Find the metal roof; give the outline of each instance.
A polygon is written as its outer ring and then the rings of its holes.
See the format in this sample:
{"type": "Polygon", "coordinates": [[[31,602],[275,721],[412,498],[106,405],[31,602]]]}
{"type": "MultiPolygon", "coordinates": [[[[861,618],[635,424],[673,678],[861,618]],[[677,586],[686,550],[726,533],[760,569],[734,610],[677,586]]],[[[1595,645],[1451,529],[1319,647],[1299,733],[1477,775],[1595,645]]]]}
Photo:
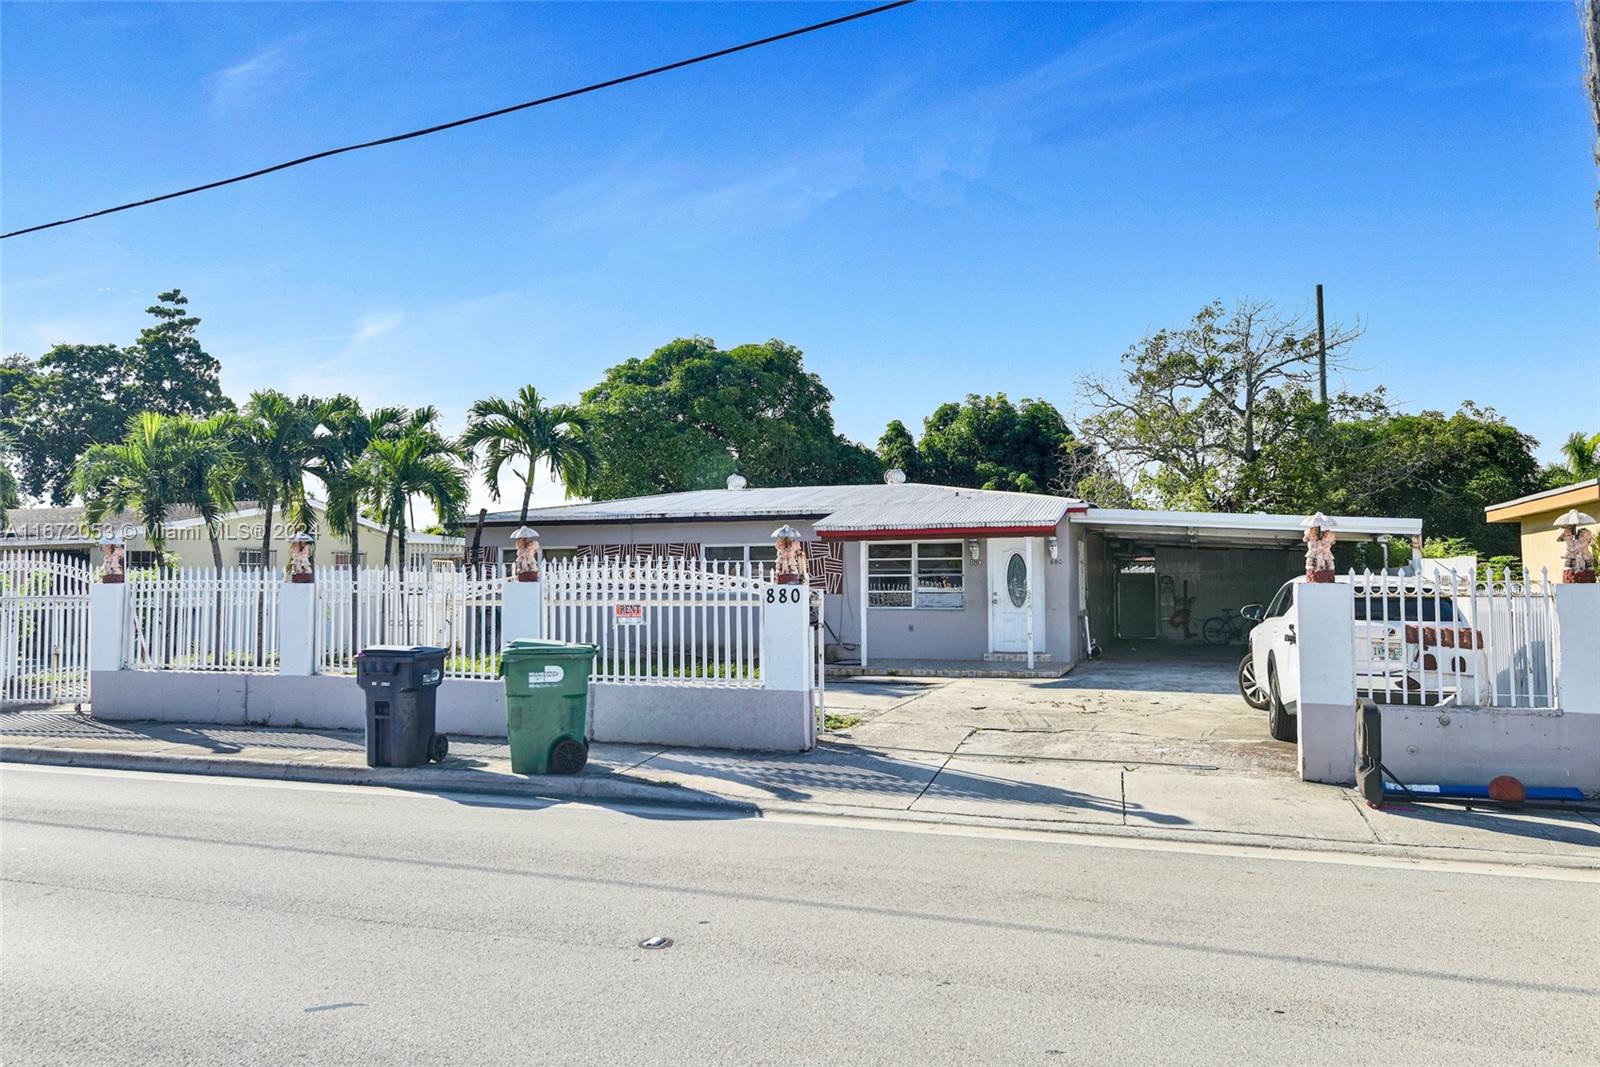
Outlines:
{"type": "MultiPolygon", "coordinates": [[[[1072,522],[1131,539],[1155,539],[1217,544],[1250,544],[1299,542],[1303,536],[1303,516],[1283,514],[1195,512],[1089,508],[1072,516],[1072,522]]],[[[1397,517],[1333,516],[1331,528],[1339,538],[1413,537],[1421,534],[1423,520],[1397,517]]]]}
{"type": "MultiPolygon", "coordinates": [[[[889,532],[908,529],[941,530],[1055,526],[1076,502],[1065,497],[909,483],[702,490],[533,509],[527,514],[530,524],[631,523],[658,521],[722,521],[743,519],[790,518],[811,520],[817,533],[889,532]]],[[[485,523],[512,524],[519,522],[519,511],[488,514],[485,523]]]]}

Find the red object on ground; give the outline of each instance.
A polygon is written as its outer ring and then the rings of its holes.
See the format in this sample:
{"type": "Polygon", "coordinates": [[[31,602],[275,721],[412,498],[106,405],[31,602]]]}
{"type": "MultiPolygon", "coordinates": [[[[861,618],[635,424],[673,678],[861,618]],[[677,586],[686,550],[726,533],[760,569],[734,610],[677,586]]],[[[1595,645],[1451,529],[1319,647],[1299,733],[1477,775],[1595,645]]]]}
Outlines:
{"type": "Polygon", "coordinates": [[[1491,780],[1488,786],[1489,798],[1495,801],[1507,803],[1522,803],[1526,798],[1526,791],[1524,786],[1517,778],[1507,775],[1502,775],[1491,780]]]}

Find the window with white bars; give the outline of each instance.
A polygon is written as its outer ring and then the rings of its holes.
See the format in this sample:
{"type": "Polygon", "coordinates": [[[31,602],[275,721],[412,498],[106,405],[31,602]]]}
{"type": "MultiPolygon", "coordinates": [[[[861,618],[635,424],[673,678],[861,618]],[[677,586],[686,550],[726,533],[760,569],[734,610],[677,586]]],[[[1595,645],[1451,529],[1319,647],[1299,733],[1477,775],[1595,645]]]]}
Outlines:
{"type": "Polygon", "coordinates": [[[952,542],[878,543],[868,545],[868,606],[880,608],[959,609],[964,608],[964,577],[963,544],[957,540],[952,542]]]}
{"type": "Polygon", "coordinates": [[[702,559],[707,563],[727,564],[729,570],[742,574],[754,574],[759,577],[769,576],[776,564],[776,545],[769,544],[706,546],[702,547],[702,559]]]}
{"type": "MultiPolygon", "coordinates": [[[[347,551],[335,552],[334,557],[334,565],[337,567],[347,567],[351,566],[351,554],[347,551]]],[[[358,555],[358,566],[364,568],[367,564],[367,552],[360,552],[358,555]]]]}
{"type": "MultiPolygon", "coordinates": [[[[261,549],[237,549],[237,565],[242,568],[261,568],[261,549]]],[[[271,569],[277,566],[277,552],[275,548],[268,553],[268,565],[271,569]]]]}

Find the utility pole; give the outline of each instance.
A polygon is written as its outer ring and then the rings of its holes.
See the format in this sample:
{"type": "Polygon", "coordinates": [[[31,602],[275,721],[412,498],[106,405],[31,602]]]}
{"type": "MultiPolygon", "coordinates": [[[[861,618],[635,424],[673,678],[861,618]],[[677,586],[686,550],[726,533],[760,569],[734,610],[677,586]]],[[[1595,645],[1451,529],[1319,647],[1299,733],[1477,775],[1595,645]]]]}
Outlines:
{"type": "Polygon", "coordinates": [[[1323,286],[1320,282],[1316,287],[1316,313],[1318,340],[1318,354],[1320,389],[1320,399],[1324,412],[1324,421],[1328,420],[1328,391],[1323,286]]]}

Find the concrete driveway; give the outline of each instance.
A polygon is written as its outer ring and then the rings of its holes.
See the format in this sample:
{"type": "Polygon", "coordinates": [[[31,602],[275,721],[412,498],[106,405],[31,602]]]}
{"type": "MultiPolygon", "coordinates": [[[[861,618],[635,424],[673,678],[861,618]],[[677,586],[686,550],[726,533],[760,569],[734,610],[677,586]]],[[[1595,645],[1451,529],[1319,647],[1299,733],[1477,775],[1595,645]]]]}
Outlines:
{"type": "Polygon", "coordinates": [[[891,749],[949,752],[958,747],[961,754],[1161,764],[1278,775],[1295,772],[1295,747],[1269,738],[1265,714],[1249,708],[1237,693],[1235,672],[1242,650],[1216,650],[1187,654],[1112,648],[1103,659],[1083,664],[1062,679],[916,678],[851,679],[830,684],[827,700],[829,713],[861,720],[831,735],[837,740],[891,749]]]}

